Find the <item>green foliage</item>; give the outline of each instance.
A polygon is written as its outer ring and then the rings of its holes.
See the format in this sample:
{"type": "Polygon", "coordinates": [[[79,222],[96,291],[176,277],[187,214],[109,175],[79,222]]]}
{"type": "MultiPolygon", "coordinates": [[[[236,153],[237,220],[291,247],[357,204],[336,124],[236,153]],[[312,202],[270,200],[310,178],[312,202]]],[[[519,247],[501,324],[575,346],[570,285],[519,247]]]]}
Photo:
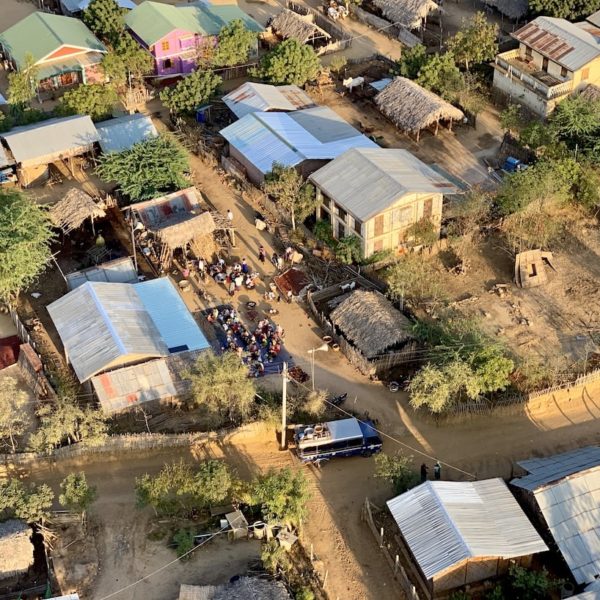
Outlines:
{"type": "Polygon", "coordinates": [[[485,595],[485,600],[505,600],[504,593],[503,595],[502,587],[499,585],[495,585],[494,588],[485,595]]]}
{"type": "Polygon", "coordinates": [[[459,591],[452,593],[449,600],[471,600],[471,596],[469,596],[466,592],[462,591],[459,591]]]}
{"type": "Polygon", "coordinates": [[[114,104],[119,100],[114,87],[103,84],[82,84],[74,88],[66,91],[62,97],[57,107],[57,113],[65,116],[78,114],[81,115],[88,115],[95,121],[99,121],[110,118],[114,104]]]}
{"type": "Polygon", "coordinates": [[[22,519],[28,523],[42,523],[49,518],[53,500],[54,494],[49,486],[45,484],[37,486],[32,484],[27,488],[19,479],[10,479],[0,480],[0,522],[12,518],[22,519]]]}
{"type": "Polygon", "coordinates": [[[583,164],[575,185],[575,196],[577,203],[581,205],[585,210],[592,214],[597,215],[600,208],[600,173],[597,167],[590,164],[583,164]]]}
{"type": "Polygon", "coordinates": [[[308,587],[302,587],[295,592],[294,596],[294,600],[315,600],[315,596],[312,590],[308,587]]]}
{"type": "Polygon", "coordinates": [[[298,528],[307,516],[306,504],[310,496],[307,480],[300,470],[294,472],[289,468],[285,468],[278,471],[271,469],[267,474],[259,476],[252,486],[252,496],[255,503],[261,505],[262,514],[265,521],[290,525],[298,528]]]}
{"type": "Polygon", "coordinates": [[[191,556],[191,552],[195,546],[195,539],[194,532],[189,529],[181,529],[172,537],[176,547],[177,556],[181,558],[183,557],[188,558],[191,556]]]}
{"type": "Polygon", "coordinates": [[[17,438],[25,433],[31,422],[30,412],[26,409],[29,402],[29,397],[26,391],[18,387],[18,383],[16,379],[7,376],[3,378],[0,387],[0,440],[11,448],[12,453],[16,452],[17,446],[17,438]]]}
{"type": "Polygon", "coordinates": [[[520,105],[511,103],[500,113],[500,123],[503,130],[514,133],[518,133],[523,128],[524,124],[522,113],[522,108],[520,105]]]}
{"type": "Polygon", "coordinates": [[[271,539],[262,545],[261,550],[261,560],[265,569],[271,573],[275,574],[287,572],[291,567],[291,561],[287,552],[275,539],[271,539]]]}
{"type": "Polygon", "coordinates": [[[454,60],[454,57],[449,51],[444,54],[434,54],[429,57],[427,61],[421,68],[418,76],[416,80],[418,84],[438,94],[443,98],[451,102],[456,96],[457,91],[463,86],[463,78],[454,60]]]}
{"type": "Polygon", "coordinates": [[[293,84],[301,86],[317,77],[321,67],[320,60],[311,46],[302,44],[294,39],[287,39],[279,44],[262,58],[259,66],[250,74],[274,84],[293,84]]]}
{"type": "Polygon", "coordinates": [[[90,486],[87,482],[86,476],[83,471],[78,473],[71,473],[60,483],[61,493],[59,496],[59,501],[62,506],[68,510],[79,511],[83,516],[97,497],[97,490],[95,486],[90,486]]]}
{"type": "Polygon", "coordinates": [[[375,477],[387,481],[392,487],[395,494],[401,494],[418,484],[419,478],[413,470],[412,457],[402,455],[399,451],[393,455],[381,453],[375,456],[375,465],[376,463],[375,477]]]}
{"type": "Polygon", "coordinates": [[[591,101],[582,96],[574,96],[566,99],[557,106],[550,119],[550,127],[557,137],[565,142],[571,149],[576,147],[583,148],[593,145],[600,137],[600,101],[591,101]]]}
{"type": "Polygon", "coordinates": [[[351,234],[345,236],[338,240],[335,246],[335,253],[336,259],[345,264],[353,264],[361,261],[362,255],[362,247],[360,239],[355,235],[351,234]]]}
{"type": "Polygon", "coordinates": [[[263,186],[264,192],[268,194],[285,210],[290,212],[292,228],[296,230],[296,219],[303,220],[316,210],[318,203],[314,188],[310,183],[305,183],[298,171],[293,167],[285,166],[275,162],[270,172],[266,174],[263,186]]]}
{"type": "Polygon", "coordinates": [[[15,301],[20,291],[31,285],[44,270],[51,258],[50,244],[54,237],[49,219],[45,210],[18,191],[0,188],[0,302],[11,304],[15,301]]]}
{"type": "Polygon", "coordinates": [[[575,20],[586,17],[600,8],[600,0],[529,0],[529,11],[545,16],[563,18],[570,20],[575,20]]]}
{"type": "Polygon", "coordinates": [[[195,466],[182,461],[165,465],[157,475],[153,476],[146,474],[136,479],[136,492],[138,507],[151,506],[159,515],[176,516],[189,516],[196,509],[200,509],[223,502],[229,499],[234,487],[234,477],[226,464],[222,461],[210,460],[195,466]]]}
{"type": "Polygon", "coordinates": [[[217,46],[213,56],[212,61],[215,66],[228,66],[241,64],[247,61],[252,47],[256,44],[257,34],[245,28],[243,22],[239,19],[235,19],[223,27],[219,33],[217,46]]]}
{"type": "Polygon", "coordinates": [[[330,246],[334,245],[335,239],[333,235],[333,230],[330,222],[322,220],[318,220],[315,224],[313,228],[313,232],[316,238],[326,244],[330,246]]]}
{"type": "Polygon", "coordinates": [[[124,17],[126,10],[119,7],[118,3],[114,0],[92,0],[87,8],[83,13],[83,21],[91,31],[99,37],[113,46],[117,44],[121,35],[123,34],[125,26],[124,17]]]}
{"type": "Polygon", "coordinates": [[[448,227],[449,235],[456,235],[461,236],[475,231],[488,219],[492,204],[492,198],[489,192],[487,192],[480,188],[474,187],[457,200],[450,204],[446,212],[446,216],[452,219],[448,227]]]}
{"type": "Polygon", "coordinates": [[[428,58],[425,46],[421,44],[418,44],[412,48],[403,49],[401,57],[397,64],[397,70],[400,75],[410,79],[416,79],[424,65],[428,62],[428,58]]]}
{"type": "Polygon", "coordinates": [[[410,225],[406,230],[406,235],[408,239],[412,238],[412,245],[422,245],[430,247],[438,241],[439,237],[439,230],[431,220],[425,217],[410,225]]]}
{"type": "Polygon", "coordinates": [[[411,304],[416,306],[428,302],[441,302],[445,300],[446,295],[440,283],[440,278],[439,274],[428,260],[414,253],[409,253],[390,267],[387,273],[387,281],[390,295],[397,300],[407,301],[411,304]]]}
{"type": "Polygon", "coordinates": [[[222,78],[210,71],[204,71],[198,70],[183,78],[174,86],[163,89],[160,93],[160,98],[164,105],[174,114],[180,114],[184,113],[191,114],[195,113],[196,109],[207,101],[214,93],[222,82],[222,78]]]}
{"type": "Polygon", "coordinates": [[[525,146],[535,151],[539,155],[544,154],[547,148],[556,145],[558,141],[554,131],[545,124],[533,119],[532,121],[522,127],[519,137],[520,142],[525,146]]]}
{"type": "Polygon", "coordinates": [[[37,79],[38,69],[35,65],[35,58],[29,53],[26,54],[24,63],[19,70],[8,74],[8,92],[7,99],[12,109],[23,110],[35,98],[37,90],[37,79]]]}
{"type": "Polygon", "coordinates": [[[143,84],[143,77],[149,74],[153,71],[154,65],[151,54],[140,46],[127,32],[123,32],[113,50],[107,53],[102,60],[102,67],[111,84],[121,93],[125,93],[126,86],[130,83],[137,85],[143,84]]]}
{"type": "Polygon", "coordinates": [[[498,31],[496,25],[489,22],[483,12],[477,12],[469,21],[463,21],[463,28],[454,35],[448,42],[449,51],[453,54],[454,58],[458,63],[463,63],[467,72],[471,65],[491,60],[495,57],[498,51],[498,46],[496,40],[498,31]]]}
{"type": "Polygon", "coordinates": [[[164,134],[157,137],[137,143],[131,148],[119,153],[103,154],[99,159],[97,170],[98,175],[106,182],[115,181],[122,191],[134,202],[151,199],[186,187],[187,181],[184,175],[189,168],[186,152],[172,136],[164,134]]]}
{"type": "Polygon", "coordinates": [[[549,577],[545,569],[538,571],[534,571],[526,569],[518,565],[511,565],[509,569],[509,585],[511,593],[509,597],[513,600],[543,600],[549,597],[549,593],[556,587],[558,582],[553,582],[549,577]]]}
{"type": "Polygon", "coordinates": [[[248,377],[247,366],[242,363],[236,353],[228,352],[218,356],[210,352],[205,352],[199,356],[191,370],[184,375],[192,384],[192,393],[193,401],[196,405],[205,407],[210,418],[219,425],[224,422],[233,423],[240,423],[249,418],[255,405],[255,397],[256,391],[254,381],[248,377]]]}
{"type": "Polygon", "coordinates": [[[346,66],[347,64],[347,60],[345,56],[341,55],[336,55],[330,60],[329,67],[330,71],[339,75],[346,66]]]}

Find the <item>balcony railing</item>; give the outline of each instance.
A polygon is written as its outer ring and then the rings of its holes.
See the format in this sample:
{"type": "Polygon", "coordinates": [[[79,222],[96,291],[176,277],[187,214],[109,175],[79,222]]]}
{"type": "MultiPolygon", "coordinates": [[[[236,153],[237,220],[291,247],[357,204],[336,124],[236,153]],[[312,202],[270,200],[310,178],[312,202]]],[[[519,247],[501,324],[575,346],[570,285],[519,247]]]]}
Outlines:
{"type": "MultiPolygon", "coordinates": [[[[520,80],[522,84],[541,96],[549,100],[569,94],[573,91],[573,81],[569,80],[562,82],[557,80],[556,84],[549,84],[543,81],[536,75],[541,72],[534,68],[520,58],[519,49],[509,51],[496,55],[495,64],[509,77],[520,80]]],[[[544,73],[544,77],[548,78],[552,77],[544,73]]]]}

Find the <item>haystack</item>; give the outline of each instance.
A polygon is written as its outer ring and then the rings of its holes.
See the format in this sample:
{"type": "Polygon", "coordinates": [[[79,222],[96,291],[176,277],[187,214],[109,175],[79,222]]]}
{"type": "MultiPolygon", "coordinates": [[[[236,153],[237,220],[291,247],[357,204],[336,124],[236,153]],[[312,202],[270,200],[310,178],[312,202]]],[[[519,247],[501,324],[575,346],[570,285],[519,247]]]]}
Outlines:
{"type": "Polygon", "coordinates": [[[588,84],[585,89],[581,92],[580,96],[591,102],[600,102],[600,87],[593,84],[588,84]]]}
{"type": "Polygon", "coordinates": [[[496,8],[500,13],[512,20],[518,20],[526,15],[529,9],[529,4],[528,0],[482,0],[487,5],[496,8]]]}
{"type": "Polygon", "coordinates": [[[346,297],[330,314],[330,320],[339,330],[345,338],[349,341],[367,358],[373,358],[391,348],[413,339],[412,332],[412,326],[410,320],[397,310],[393,306],[380,292],[372,291],[356,290],[346,297]]]}
{"type": "Polygon", "coordinates": [[[25,522],[18,520],[12,519],[0,524],[0,579],[4,579],[21,575],[25,573],[34,564],[33,546],[31,539],[32,532],[29,526],[25,522]]]}
{"type": "Polygon", "coordinates": [[[308,43],[317,39],[329,39],[331,36],[326,32],[304,17],[290,10],[286,9],[274,17],[271,23],[271,27],[276,34],[283,39],[288,39],[293,38],[303,44],[308,43]]]}
{"type": "Polygon", "coordinates": [[[211,234],[215,231],[216,227],[214,220],[210,212],[207,211],[198,215],[182,214],[173,215],[163,222],[154,232],[158,238],[172,250],[183,248],[197,237],[211,234]]]}
{"type": "Polygon", "coordinates": [[[276,581],[271,581],[254,577],[242,577],[235,582],[218,586],[203,586],[181,585],[180,590],[179,600],[290,600],[290,597],[283,583],[276,581]]]}
{"type": "Polygon", "coordinates": [[[381,112],[400,129],[408,133],[416,134],[418,140],[420,131],[432,125],[436,126],[436,134],[439,123],[443,121],[448,122],[450,127],[453,121],[458,121],[464,118],[463,112],[433,93],[414,82],[404,77],[395,77],[393,81],[382,90],[375,98],[375,102],[381,112]]]}
{"type": "Polygon", "coordinates": [[[68,191],[65,196],[50,209],[50,215],[52,222],[66,234],[70,233],[72,230],[77,229],[84,223],[86,219],[90,219],[93,225],[94,219],[105,217],[105,211],[85,192],[79,189],[73,188],[68,191]]]}
{"type": "Polygon", "coordinates": [[[401,25],[411,30],[419,29],[430,13],[441,10],[439,5],[432,0],[373,0],[373,4],[382,11],[382,14],[390,21],[401,25]]]}

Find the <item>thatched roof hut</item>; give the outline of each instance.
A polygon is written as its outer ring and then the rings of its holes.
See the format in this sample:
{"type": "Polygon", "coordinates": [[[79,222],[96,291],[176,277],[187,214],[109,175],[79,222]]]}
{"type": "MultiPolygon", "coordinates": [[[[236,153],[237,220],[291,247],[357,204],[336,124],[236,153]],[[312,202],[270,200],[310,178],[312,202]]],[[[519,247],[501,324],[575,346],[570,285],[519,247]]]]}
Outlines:
{"type": "Polygon", "coordinates": [[[310,21],[311,15],[306,16],[302,16],[288,9],[286,9],[274,17],[271,22],[271,27],[276,34],[283,39],[288,39],[293,38],[303,44],[312,42],[317,39],[330,39],[330,35],[310,21]]]}
{"type": "Polygon", "coordinates": [[[348,340],[367,358],[373,358],[383,353],[390,348],[397,346],[413,339],[412,332],[412,326],[410,320],[397,310],[393,306],[381,293],[374,291],[356,290],[347,296],[330,314],[330,320],[337,327],[344,337],[348,340]]]}
{"type": "Polygon", "coordinates": [[[154,231],[158,238],[171,249],[183,248],[197,237],[212,234],[216,228],[215,222],[210,212],[207,211],[198,215],[178,214],[172,216],[158,227],[154,231]]]}
{"type": "Polygon", "coordinates": [[[254,577],[242,577],[235,582],[218,586],[203,586],[181,585],[180,590],[179,600],[290,600],[290,596],[282,583],[277,581],[271,581],[254,577]]]}
{"type": "Polygon", "coordinates": [[[34,564],[33,546],[31,539],[32,532],[29,526],[21,520],[12,519],[0,524],[0,579],[4,579],[21,575],[25,573],[34,564]]]}
{"type": "Polygon", "coordinates": [[[415,82],[403,77],[395,77],[393,81],[382,90],[375,98],[375,102],[381,112],[400,129],[408,133],[416,134],[418,142],[420,131],[433,125],[436,125],[435,134],[440,122],[447,122],[451,128],[452,121],[458,121],[464,118],[463,112],[437,95],[424,88],[415,82]]]}
{"type": "Polygon", "coordinates": [[[52,222],[66,234],[79,227],[84,223],[86,219],[91,219],[93,225],[95,218],[101,218],[105,216],[105,212],[87,193],[80,189],[72,188],[67,192],[65,196],[50,209],[50,215],[52,222]]]}
{"type": "Polygon", "coordinates": [[[394,23],[397,23],[411,30],[420,28],[431,12],[440,10],[439,5],[432,0],[373,0],[373,4],[382,11],[384,17],[394,23]]]}
{"type": "Polygon", "coordinates": [[[600,87],[593,84],[588,84],[585,89],[581,92],[580,96],[591,102],[596,102],[600,101],[600,87]]]}
{"type": "Polygon", "coordinates": [[[529,9],[529,4],[528,0],[482,0],[487,5],[496,8],[500,13],[512,20],[518,20],[525,16],[529,9]]]}

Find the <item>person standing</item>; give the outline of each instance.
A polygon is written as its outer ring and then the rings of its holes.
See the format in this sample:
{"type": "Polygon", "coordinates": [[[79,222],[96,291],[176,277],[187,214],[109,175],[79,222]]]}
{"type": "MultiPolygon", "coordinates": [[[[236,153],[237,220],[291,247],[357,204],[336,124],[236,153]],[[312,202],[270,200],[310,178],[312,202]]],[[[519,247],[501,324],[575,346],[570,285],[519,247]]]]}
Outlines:
{"type": "Polygon", "coordinates": [[[427,480],[428,474],[428,468],[427,466],[424,462],[421,466],[420,470],[421,478],[421,483],[423,483],[427,480]]]}
{"type": "Polygon", "coordinates": [[[261,245],[259,248],[258,253],[259,261],[263,264],[265,263],[266,257],[266,253],[264,247],[261,245]]]}
{"type": "Polygon", "coordinates": [[[278,256],[277,261],[277,265],[278,270],[283,270],[284,266],[284,259],[282,256],[278,256]]]}
{"type": "Polygon", "coordinates": [[[230,226],[233,226],[233,213],[230,208],[227,211],[227,218],[229,222],[230,226]]]}
{"type": "Polygon", "coordinates": [[[440,480],[441,478],[441,465],[439,461],[436,461],[435,465],[434,466],[434,476],[435,480],[440,480]]]}

